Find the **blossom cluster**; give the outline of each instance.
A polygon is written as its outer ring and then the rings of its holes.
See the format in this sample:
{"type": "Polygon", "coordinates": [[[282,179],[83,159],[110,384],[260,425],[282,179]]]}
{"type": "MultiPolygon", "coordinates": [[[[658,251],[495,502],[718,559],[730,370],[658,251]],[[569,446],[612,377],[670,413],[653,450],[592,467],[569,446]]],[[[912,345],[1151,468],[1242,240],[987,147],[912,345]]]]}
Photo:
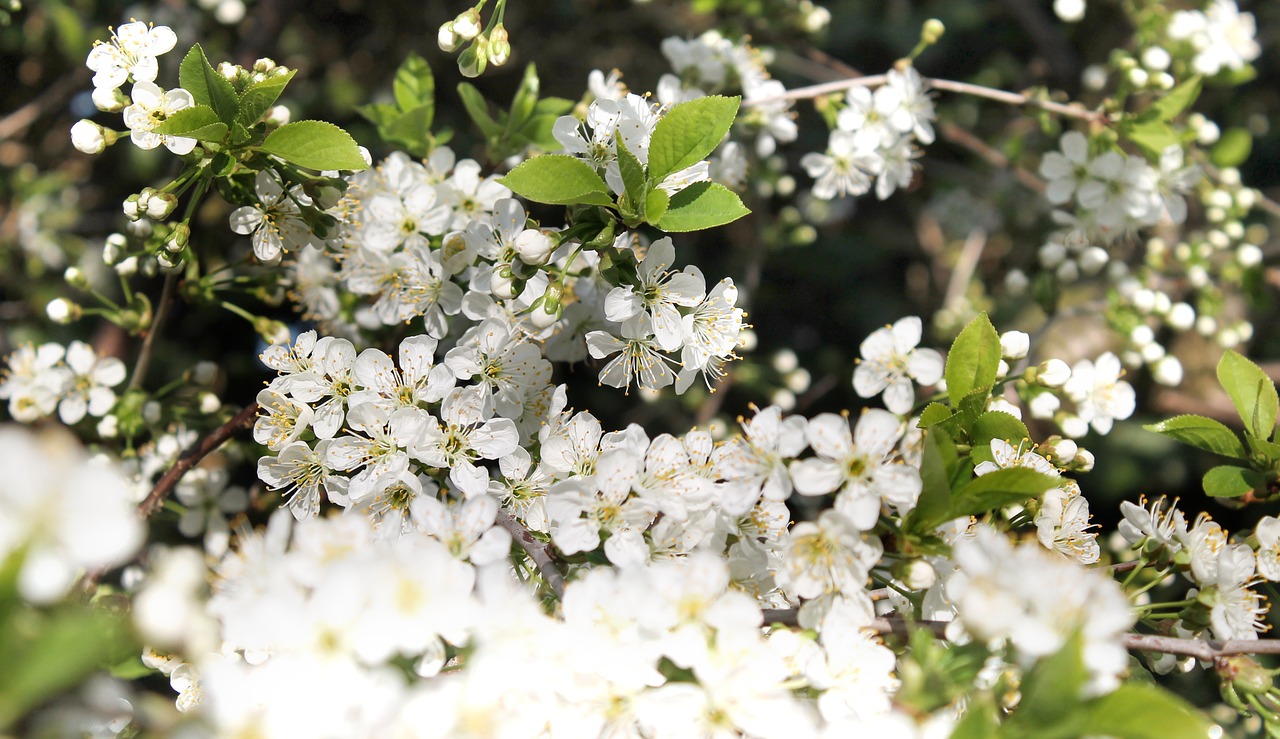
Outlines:
{"type": "Polygon", "coordinates": [[[801,164],[815,181],[813,192],[815,197],[826,199],[865,194],[874,186],[877,197],[886,200],[895,190],[908,187],[914,175],[913,159],[918,155],[915,142],[926,145],[934,142],[935,134],[932,125],[935,116],[927,85],[912,66],[888,71],[884,83],[873,91],[866,86],[852,86],[846,95],[845,106],[839,113],[825,153],[809,153],[802,158],[801,164]]]}
{"type": "Polygon", "coordinates": [[[65,347],[55,343],[47,343],[37,347],[29,345],[21,347],[7,358],[7,371],[0,379],[0,399],[7,399],[10,417],[27,424],[57,412],[64,424],[77,424],[87,415],[100,418],[107,415],[116,404],[117,396],[113,389],[125,380],[126,370],[122,361],[114,357],[99,357],[89,345],[80,341],[73,341],[65,347]]]}

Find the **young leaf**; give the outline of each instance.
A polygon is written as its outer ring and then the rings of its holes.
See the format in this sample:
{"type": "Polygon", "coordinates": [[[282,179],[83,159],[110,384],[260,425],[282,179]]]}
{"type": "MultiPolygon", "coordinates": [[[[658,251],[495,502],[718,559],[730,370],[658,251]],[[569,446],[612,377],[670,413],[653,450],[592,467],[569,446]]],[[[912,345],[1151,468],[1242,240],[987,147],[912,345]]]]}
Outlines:
{"type": "Polygon", "coordinates": [[[935,401],[928,404],[923,410],[920,415],[920,419],[917,425],[918,428],[927,428],[947,420],[952,417],[955,413],[953,409],[941,403],[935,401]]]}
{"type": "Polygon", "coordinates": [[[1219,168],[1234,167],[1238,166],[1248,159],[1252,148],[1252,136],[1248,129],[1238,127],[1234,127],[1223,132],[1219,140],[1213,147],[1210,154],[1210,158],[1213,164],[1219,168]]]}
{"type": "Polygon", "coordinates": [[[644,167],[633,154],[629,151],[621,134],[615,132],[615,141],[618,159],[620,174],[624,184],[624,191],[633,211],[640,213],[644,205],[646,178],[644,167]]]}
{"type": "Polygon", "coordinates": [[[1000,411],[988,411],[979,415],[974,424],[972,438],[974,447],[990,443],[992,439],[999,439],[1007,441],[1016,446],[1022,440],[1029,439],[1030,435],[1025,425],[1018,419],[1010,414],[1000,411]]]}
{"type": "Polygon", "coordinates": [[[982,313],[971,321],[961,332],[953,343],[946,360],[945,372],[948,394],[953,399],[952,404],[957,406],[956,400],[964,397],[975,390],[991,387],[995,380],[1002,353],[998,334],[986,314],[982,313]]]}
{"type": "MultiPolygon", "coordinates": [[[[653,225],[666,232],[687,232],[706,229],[726,224],[750,213],[736,193],[717,183],[703,181],[693,184],[678,192],[670,198],[669,207],[663,216],[653,225]]],[[[650,164],[650,181],[653,181],[653,168],[650,164]]]]}
{"type": "Polygon", "coordinates": [[[1143,118],[1122,121],[1119,127],[1120,132],[1127,138],[1142,149],[1144,154],[1150,159],[1157,159],[1167,147],[1181,145],[1181,140],[1176,131],[1167,123],[1156,118],[1143,118]]]}
{"type": "Polygon", "coordinates": [[[286,73],[274,75],[251,85],[239,96],[239,111],[237,115],[237,122],[247,127],[253,127],[271,109],[295,74],[297,70],[290,70],[286,73]]]}
{"type": "Polygon", "coordinates": [[[952,506],[950,482],[945,459],[941,446],[953,443],[947,435],[939,430],[931,430],[925,434],[921,468],[922,490],[915,509],[910,513],[906,527],[908,531],[915,533],[927,533],[944,521],[952,506]]]}
{"type": "Polygon", "coordinates": [[[982,514],[1012,503],[1023,503],[1056,486],[1061,479],[1025,468],[1005,468],[977,477],[952,495],[952,507],[945,520],[962,516],[982,514]]]}
{"type": "Polygon", "coordinates": [[[502,134],[503,129],[489,114],[487,104],[480,92],[472,85],[468,83],[460,83],[457,88],[458,93],[468,114],[487,139],[495,139],[502,134]]]}
{"type": "Polygon", "coordinates": [[[180,86],[190,92],[195,102],[200,105],[207,105],[215,111],[221,121],[229,126],[236,122],[239,109],[239,100],[232,84],[212,67],[199,44],[195,44],[183,59],[179,71],[180,86]]]}
{"type": "Polygon", "coordinates": [[[1258,366],[1242,355],[1229,349],[1224,354],[1217,367],[1218,380],[1231,399],[1246,428],[1253,436],[1264,439],[1271,437],[1276,425],[1277,414],[1280,410],[1280,401],[1274,383],[1258,366]]]}
{"type": "Polygon", "coordinates": [[[1059,651],[1038,661],[1027,674],[1021,686],[1022,698],[1012,720],[1007,724],[1011,730],[1016,726],[1028,730],[1029,735],[1038,729],[1049,728],[1079,713],[1082,691],[1089,676],[1083,658],[1083,638],[1077,633],[1063,645],[1059,651]]]}
{"type": "Polygon", "coordinates": [[[512,132],[522,127],[533,113],[540,93],[540,83],[534,63],[530,63],[526,66],[521,83],[515,94],[510,111],[507,128],[508,132],[512,132]]]}
{"type": "Polygon", "coordinates": [[[1254,470],[1232,465],[1220,465],[1209,470],[1202,479],[1203,490],[1211,497],[1239,497],[1255,490],[1263,490],[1266,486],[1266,482],[1262,475],[1254,470]]]}
{"type": "Polygon", "coordinates": [[[403,145],[413,154],[426,157],[430,148],[428,144],[431,140],[431,123],[433,112],[431,106],[423,105],[398,115],[381,132],[384,137],[393,142],[403,145]]]}
{"type": "Polygon", "coordinates": [[[499,181],[518,195],[537,202],[564,205],[579,204],[612,205],[613,201],[605,182],[590,166],[578,159],[565,155],[544,155],[527,160],[519,165],[499,181]]]}
{"type": "Polygon", "coordinates": [[[735,119],[740,101],[739,97],[707,96],[675,105],[656,123],[649,147],[649,176],[652,183],[660,182],[669,175],[703,160],[719,145],[735,119]]]}
{"type": "Polygon", "coordinates": [[[201,104],[180,110],[169,116],[152,130],[153,133],[180,136],[205,141],[218,142],[224,140],[228,130],[227,126],[221,122],[212,108],[201,104]]]}
{"type": "Polygon", "coordinates": [[[422,106],[428,106],[433,109],[435,91],[433,74],[428,63],[419,55],[411,53],[397,69],[393,82],[393,93],[396,104],[400,111],[406,112],[422,106]]]}
{"type": "Polygon", "coordinates": [[[1161,121],[1170,122],[1193,105],[1202,90],[1203,80],[1199,75],[1190,78],[1175,88],[1152,105],[1151,109],[1161,121]]]}
{"type": "Polygon", "coordinates": [[[1107,736],[1119,739],[1204,739],[1210,736],[1211,723],[1191,705],[1165,689],[1151,684],[1129,681],[1107,695],[1090,702],[1084,712],[1083,734],[1090,736],[1107,736]]]}
{"type": "Polygon", "coordinates": [[[659,189],[653,189],[646,194],[645,201],[645,219],[651,222],[661,220],[669,208],[670,202],[670,198],[666,191],[659,189]]]}
{"type": "Polygon", "coordinates": [[[367,164],[362,156],[356,143],[347,132],[335,125],[320,121],[300,121],[283,125],[268,135],[261,145],[262,150],[298,166],[314,170],[345,170],[358,171],[367,168],[367,164]]]}
{"type": "Polygon", "coordinates": [[[1174,417],[1157,423],[1144,426],[1146,430],[1162,434],[1180,442],[1208,452],[1239,459],[1245,459],[1247,454],[1237,435],[1222,423],[1206,417],[1188,414],[1174,417]]]}

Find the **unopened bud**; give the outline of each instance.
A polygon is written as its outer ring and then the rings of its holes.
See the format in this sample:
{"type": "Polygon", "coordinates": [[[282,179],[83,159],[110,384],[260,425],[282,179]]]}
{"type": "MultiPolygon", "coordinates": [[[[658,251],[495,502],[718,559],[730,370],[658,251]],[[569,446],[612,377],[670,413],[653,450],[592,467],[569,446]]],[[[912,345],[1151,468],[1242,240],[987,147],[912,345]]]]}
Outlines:
{"type": "Polygon", "coordinates": [[[104,112],[115,113],[123,111],[130,103],[129,99],[117,88],[95,88],[92,94],[92,101],[97,109],[104,112]]]}
{"type": "Polygon", "coordinates": [[[1066,467],[1075,457],[1079,450],[1079,446],[1075,441],[1054,435],[1040,445],[1040,450],[1045,458],[1059,467],[1066,467]]]}
{"type": "Polygon", "coordinates": [[[1071,369],[1063,360],[1055,359],[1046,360],[1036,367],[1028,369],[1025,376],[1028,382],[1039,384],[1046,387],[1055,388],[1060,387],[1065,384],[1071,375],[1071,369]]]}
{"type": "Polygon", "coordinates": [[[560,319],[563,313],[562,296],[562,288],[556,284],[550,284],[545,294],[535,302],[530,311],[529,319],[539,329],[547,328],[560,319]]]}
{"type": "Polygon", "coordinates": [[[531,265],[540,265],[545,263],[556,246],[555,241],[542,231],[535,229],[526,229],[516,236],[513,245],[516,251],[524,262],[531,265]]]}
{"type": "Polygon", "coordinates": [[[487,65],[486,43],[483,37],[479,37],[476,41],[459,55],[458,64],[460,73],[465,77],[474,78],[483,73],[487,65]]]}
{"type": "Polygon", "coordinates": [[[472,7],[457,16],[453,22],[453,31],[462,41],[468,41],[477,37],[481,31],[481,18],[479,12],[476,8],[472,7]]]}
{"type": "Polygon", "coordinates": [[[121,276],[128,277],[137,273],[138,269],[138,260],[136,256],[130,256],[117,263],[114,267],[116,272],[121,276]]]}
{"type": "Polygon", "coordinates": [[[284,105],[276,105],[271,108],[266,115],[265,122],[270,126],[282,126],[290,122],[291,118],[291,113],[288,107],[284,105]]]}
{"type": "Polygon", "coordinates": [[[277,65],[271,58],[259,58],[254,62],[253,69],[254,72],[264,74],[270,74],[276,69],[277,65]]]}
{"type": "Polygon", "coordinates": [[[237,65],[232,64],[228,62],[221,62],[217,69],[218,73],[228,81],[234,83],[238,78],[243,70],[237,65]]]}
{"type": "Polygon", "coordinates": [[[171,193],[152,191],[144,201],[140,202],[140,206],[145,206],[146,216],[158,221],[166,219],[176,208],[178,201],[177,197],[171,193]]]}
{"type": "Polygon", "coordinates": [[[1019,360],[1027,356],[1029,349],[1030,336],[1026,333],[1021,331],[1008,331],[1000,336],[1000,342],[1003,357],[1008,360],[1019,360]]]}
{"type": "Polygon", "coordinates": [[[488,59],[496,66],[501,66],[509,60],[511,52],[511,46],[509,40],[509,35],[503,24],[498,24],[493,30],[489,37],[488,50],[488,59]]]}
{"type": "Polygon", "coordinates": [[[176,253],[181,251],[188,245],[191,231],[190,227],[186,223],[181,223],[174,227],[169,237],[165,243],[165,249],[171,253],[176,253]]]}
{"type": "Polygon", "coordinates": [[[64,279],[69,286],[82,291],[88,287],[88,279],[81,268],[74,266],[70,266],[64,272],[64,279]]]}
{"type": "Polygon", "coordinates": [[[451,21],[441,25],[438,31],[437,43],[440,49],[447,53],[452,53],[461,45],[462,41],[458,36],[454,29],[454,23],[451,21]]]}
{"type": "Polygon", "coordinates": [[[495,297],[506,300],[513,299],[516,295],[514,275],[509,264],[499,264],[494,267],[490,282],[490,292],[495,297]]]}
{"type": "Polygon", "coordinates": [[[123,202],[122,209],[126,217],[131,221],[137,221],[141,218],[140,207],[139,203],[140,199],[139,195],[135,194],[130,196],[123,202]]]}
{"type": "Polygon", "coordinates": [[[56,298],[48,303],[46,307],[46,313],[49,319],[58,324],[65,325],[77,320],[82,314],[80,306],[64,298],[56,298]]]}
{"type": "Polygon", "coordinates": [[[285,344],[291,341],[291,333],[288,328],[283,322],[263,317],[256,317],[253,322],[255,332],[265,341],[269,344],[285,344]]]}
{"type": "Polygon", "coordinates": [[[117,139],[117,133],[86,119],[82,119],[71,127],[71,134],[72,144],[78,150],[87,154],[96,154],[101,152],[108,146],[114,143],[117,139]]]}
{"type": "Polygon", "coordinates": [[[924,24],[922,28],[921,39],[924,43],[931,44],[937,43],[943,35],[945,31],[945,26],[939,19],[929,19],[924,24]]]}

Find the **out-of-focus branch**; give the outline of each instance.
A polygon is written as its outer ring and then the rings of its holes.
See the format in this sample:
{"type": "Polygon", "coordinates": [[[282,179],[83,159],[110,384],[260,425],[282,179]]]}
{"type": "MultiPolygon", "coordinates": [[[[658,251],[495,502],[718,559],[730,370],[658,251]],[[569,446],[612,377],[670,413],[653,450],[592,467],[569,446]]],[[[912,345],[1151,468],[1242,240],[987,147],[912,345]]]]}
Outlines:
{"type": "Polygon", "coordinates": [[[564,595],[565,583],[563,576],[555,565],[553,552],[550,545],[539,541],[528,530],[505,511],[499,510],[496,520],[497,524],[509,532],[518,544],[534,562],[547,585],[560,597],[564,595]]]}
{"type": "Polygon", "coordinates": [[[221,446],[237,432],[252,425],[260,407],[255,401],[247,406],[220,427],[198,441],[182,453],[172,467],[163,475],[149,494],[138,506],[139,515],[143,518],[149,518],[160,506],[183,476],[197,465],[203,459],[221,446]]]}

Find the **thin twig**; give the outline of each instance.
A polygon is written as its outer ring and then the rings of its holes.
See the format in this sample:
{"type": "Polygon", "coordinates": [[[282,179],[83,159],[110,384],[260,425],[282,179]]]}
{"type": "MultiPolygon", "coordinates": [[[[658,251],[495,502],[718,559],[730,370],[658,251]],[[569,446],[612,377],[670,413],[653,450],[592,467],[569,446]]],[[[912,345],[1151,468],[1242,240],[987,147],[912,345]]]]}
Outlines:
{"type": "Polygon", "coordinates": [[[558,598],[563,596],[565,588],[565,580],[553,561],[553,554],[550,546],[537,540],[528,530],[505,511],[500,509],[495,522],[510,533],[519,545],[533,560],[547,585],[551,588],[558,598]]]}
{"type": "Polygon", "coordinates": [[[1030,171],[1012,164],[1008,157],[962,127],[951,123],[944,123],[938,128],[942,138],[975,154],[994,167],[1009,170],[1023,186],[1036,193],[1043,193],[1046,188],[1046,183],[1030,171]]]}
{"type": "Polygon", "coordinates": [[[138,506],[139,515],[146,520],[157,510],[183,476],[197,465],[207,456],[227,441],[238,431],[251,425],[261,407],[255,402],[250,404],[221,426],[197,442],[182,453],[171,468],[167,470],[144,500],[138,506]]]}
{"type": "Polygon", "coordinates": [[[160,299],[150,326],[144,339],[128,385],[128,390],[136,390],[142,387],[152,354],[155,338],[160,332],[164,321],[171,308],[178,278],[178,274],[174,272],[166,275],[160,299]]]}
{"type": "MultiPolygon", "coordinates": [[[[1110,123],[1109,118],[1104,111],[1088,109],[1076,104],[1066,104],[1034,98],[1024,94],[1005,91],[974,84],[937,78],[922,78],[925,85],[936,89],[988,99],[1012,105],[1033,107],[1065,117],[1079,119],[1101,124],[1110,123]]],[[[792,89],[782,94],[744,101],[743,105],[756,106],[791,100],[808,99],[843,91],[856,87],[875,87],[887,83],[888,75],[870,75],[792,89]]]]}
{"type": "Polygon", "coordinates": [[[65,98],[86,82],[88,77],[87,70],[82,68],[76,72],[62,77],[47,87],[38,97],[0,119],[0,141],[18,137],[49,111],[62,104],[65,98]]]}

